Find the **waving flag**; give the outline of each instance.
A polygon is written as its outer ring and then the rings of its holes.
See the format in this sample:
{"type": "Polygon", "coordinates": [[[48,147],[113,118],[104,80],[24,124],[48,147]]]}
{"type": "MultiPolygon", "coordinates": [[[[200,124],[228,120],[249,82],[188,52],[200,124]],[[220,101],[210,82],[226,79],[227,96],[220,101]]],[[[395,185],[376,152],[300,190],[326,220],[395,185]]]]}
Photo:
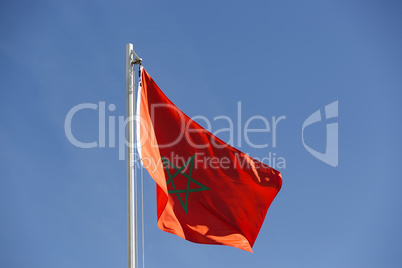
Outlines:
{"type": "Polygon", "coordinates": [[[137,113],[137,137],[140,145],[138,150],[144,166],[157,184],[157,212],[158,226],[161,230],[172,233],[192,242],[207,244],[218,244],[236,247],[248,251],[252,252],[252,248],[270,205],[281,188],[282,180],[280,173],[274,169],[253,159],[235,148],[227,144],[203,128],[178,109],[164,94],[145,70],[141,68],[141,86],[138,92],[137,113]]]}

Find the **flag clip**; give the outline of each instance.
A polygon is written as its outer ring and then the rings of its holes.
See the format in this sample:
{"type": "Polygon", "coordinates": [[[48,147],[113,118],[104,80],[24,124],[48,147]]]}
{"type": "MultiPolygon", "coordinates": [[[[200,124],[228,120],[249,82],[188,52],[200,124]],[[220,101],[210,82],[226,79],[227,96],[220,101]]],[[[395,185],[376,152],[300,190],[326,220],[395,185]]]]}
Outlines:
{"type": "Polygon", "coordinates": [[[130,55],[132,59],[131,61],[131,65],[140,64],[141,64],[142,60],[142,59],[138,57],[136,53],[132,50],[131,53],[131,55],[130,55]]]}

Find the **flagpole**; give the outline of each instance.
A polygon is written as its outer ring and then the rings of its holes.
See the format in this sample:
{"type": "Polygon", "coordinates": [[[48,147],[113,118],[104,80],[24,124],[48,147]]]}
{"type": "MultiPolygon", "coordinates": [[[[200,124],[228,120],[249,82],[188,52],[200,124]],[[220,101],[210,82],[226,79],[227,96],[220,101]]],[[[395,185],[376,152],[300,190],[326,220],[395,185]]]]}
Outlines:
{"type": "Polygon", "coordinates": [[[136,181],[135,175],[136,167],[136,148],[134,126],[134,117],[135,93],[134,74],[133,65],[138,64],[142,61],[133,50],[133,45],[130,43],[126,45],[126,84],[127,128],[127,201],[127,224],[128,246],[128,268],[136,268],[136,248],[135,227],[136,205],[135,180],[136,181]]]}

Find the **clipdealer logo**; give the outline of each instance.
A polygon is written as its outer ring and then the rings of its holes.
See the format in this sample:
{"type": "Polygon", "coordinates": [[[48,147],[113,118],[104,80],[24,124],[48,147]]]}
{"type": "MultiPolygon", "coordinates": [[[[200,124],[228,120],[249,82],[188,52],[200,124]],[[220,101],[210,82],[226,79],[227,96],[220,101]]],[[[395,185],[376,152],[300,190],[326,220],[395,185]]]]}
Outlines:
{"type": "MultiPolygon", "coordinates": [[[[124,116],[109,115],[116,110],[116,106],[112,104],[107,105],[102,101],[97,104],[93,103],[82,103],[75,106],[67,113],[64,124],[65,134],[70,143],[79,148],[118,148],[119,160],[125,160],[125,149],[128,144],[126,136],[126,128],[127,124],[130,120],[135,121],[140,119],[135,117],[128,119],[124,116]],[[94,110],[98,112],[98,141],[84,142],[80,141],[73,135],[72,126],[72,122],[78,112],[85,109],[94,110]]],[[[243,137],[245,142],[249,147],[259,149],[272,147],[277,148],[277,131],[279,123],[285,120],[287,116],[283,115],[278,117],[273,116],[271,121],[261,115],[254,115],[243,122],[242,113],[242,106],[240,101],[237,106],[237,115],[235,120],[225,115],[220,115],[215,117],[211,120],[202,115],[192,116],[192,120],[201,120],[205,122],[207,130],[216,136],[220,133],[225,133],[229,134],[228,144],[241,148],[243,137]],[[270,144],[266,143],[260,144],[251,140],[250,133],[264,133],[271,136],[270,144]],[[228,128],[222,128],[218,129],[213,132],[212,127],[213,123],[219,121],[227,121],[228,128]],[[251,122],[259,122],[264,127],[256,128],[251,128],[251,122]]],[[[338,167],[338,122],[330,122],[326,124],[326,147],[325,152],[320,152],[307,145],[305,141],[305,129],[314,124],[326,120],[334,121],[338,116],[338,101],[335,101],[325,106],[324,111],[325,118],[322,117],[322,111],[317,110],[306,119],[302,125],[301,133],[303,146],[309,153],[321,161],[333,167],[338,167]]],[[[267,152],[268,156],[261,159],[254,158],[276,169],[286,169],[286,159],[281,156],[277,156],[275,152],[267,152]]],[[[188,137],[183,134],[183,138],[188,137]]]]}
{"type": "MultiPolygon", "coordinates": [[[[322,153],[313,149],[305,143],[304,136],[304,132],[305,128],[311,125],[322,121],[321,111],[317,110],[306,119],[303,124],[302,129],[302,139],[303,145],[308,152],[318,159],[327,164],[333,167],[338,166],[338,123],[326,123],[326,149],[324,153],[322,153]]],[[[338,117],[338,100],[325,106],[325,119],[327,120],[338,117]]]]}

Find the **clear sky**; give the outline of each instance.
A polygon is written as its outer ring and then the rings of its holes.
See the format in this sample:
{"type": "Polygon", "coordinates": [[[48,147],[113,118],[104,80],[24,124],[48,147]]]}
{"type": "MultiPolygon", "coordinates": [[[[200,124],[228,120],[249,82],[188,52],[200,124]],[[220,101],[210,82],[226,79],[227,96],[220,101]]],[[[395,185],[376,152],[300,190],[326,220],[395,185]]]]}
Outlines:
{"type": "MultiPolygon", "coordinates": [[[[272,144],[273,133],[250,133],[253,143],[268,144],[267,148],[254,148],[247,143],[244,136],[235,131],[233,145],[255,157],[283,158],[287,164],[280,168],[283,178],[283,186],[268,212],[266,219],[251,253],[230,247],[195,244],[159,230],[156,223],[155,184],[146,171],[144,176],[145,250],[145,267],[402,267],[401,177],[399,172],[401,144],[402,50],[402,4],[398,1],[318,1],[76,1],[40,1],[3,1],[0,5],[0,141],[0,267],[109,267],[127,267],[126,162],[119,159],[119,147],[112,147],[107,132],[105,148],[76,148],[66,137],[64,124],[67,113],[75,106],[83,103],[115,105],[115,111],[106,110],[106,119],[125,116],[125,45],[131,42],[147,70],[167,96],[190,117],[201,115],[211,120],[213,132],[228,125],[222,120],[212,120],[217,116],[226,115],[243,129],[246,119],[256,114],[268,119],[286,116],[276,128],[276,147],[272,144]],[[324,163],[309,153],[302,144],[302,125],[309,116],[320,109],[323,120],[304,129],[304,142],[316,151],[325,152],[326,132],[325,106],[338,100],[338,116],[328,123],[338,123],[339,161],[336,167],[324,163]],[[241,102],[243,122],[237,124],[237,102],[241,102]]],[[[77,140],[84,142],[98,141],[98,110],[85,109],[73,117],[72,131],[77,140]]],[[[227,132],[218,137],[228,141],[227,132]]]]}

